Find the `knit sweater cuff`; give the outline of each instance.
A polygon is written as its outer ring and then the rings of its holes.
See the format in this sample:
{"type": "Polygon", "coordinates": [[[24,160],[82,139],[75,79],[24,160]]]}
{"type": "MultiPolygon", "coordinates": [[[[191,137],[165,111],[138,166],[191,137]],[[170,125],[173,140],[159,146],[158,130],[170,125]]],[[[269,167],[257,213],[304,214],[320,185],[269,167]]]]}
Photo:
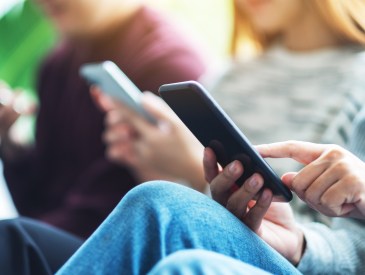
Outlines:
{"type": "MultiPolygon", "coordinates": [[[[329,228],[321,224],[317,224],[313,223],[308,226],[301,226],[306,240],[306,248],[302,258],[298,266],[299,271],[305,274],[348,274],[348,264],[353,252],[348,250],[349,246],[343,245],[343,242],[346,242],[346,238],[340,238],[329,228]]],[[[351,264],[355,264],[354,260],[351,264]]]]}

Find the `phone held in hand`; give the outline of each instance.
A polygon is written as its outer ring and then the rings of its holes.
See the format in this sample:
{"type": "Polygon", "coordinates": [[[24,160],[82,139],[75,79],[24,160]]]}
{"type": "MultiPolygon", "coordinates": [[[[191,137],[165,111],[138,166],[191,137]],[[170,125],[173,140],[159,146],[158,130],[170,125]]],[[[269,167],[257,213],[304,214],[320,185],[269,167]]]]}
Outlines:
{"type": "Polygon", "coordinates": [[[151,123],[156,124],[156,119],[147,112],[141,105],[141,99],[142,93],[130,79],[120,70],[116,64],[110,61],[105,61],[101,63],[95,63],[87,64],[83,65],[80,69],[80,75],[90,83],[90,84],[98,86],[102,91],[104,93],[120,101],[139,114],[151,123]]]}
{"type": "Polygon", "coordinates": [[[239,160],[244,166],[244,174],[237,180],[236,185],[241,186],[253,173],[258,173],[262,175],[264,179],[264,186],[272,190],[274,195],[275,201],[290,201],[292,198],[292,193],[283,183],[266,161],[261,157],[245,136],[211,96],[199,83],[191,81],[162,85],[159,90],[160,95],[200,142],[206,147],[210,147],[215,153],[219,164],[224,167],[235,160],[239,160]]]}

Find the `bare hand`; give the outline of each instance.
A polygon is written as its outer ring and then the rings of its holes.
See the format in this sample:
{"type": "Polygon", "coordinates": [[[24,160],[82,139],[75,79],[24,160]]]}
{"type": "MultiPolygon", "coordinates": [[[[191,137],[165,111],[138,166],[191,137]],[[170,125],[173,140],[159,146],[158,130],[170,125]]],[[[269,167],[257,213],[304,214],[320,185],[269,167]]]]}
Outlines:
{"type": "Polygon", "coordinates": [[[287,185],[304,201],[312,208],[328,216],[365,218],[365,163],[346,150],[336,145],[322,145],[305,142],[291,141],[257,146],[258,150],[263,157],[280,158],[291,158],[305,165],[307,165],[298,173],[287,173],[282,178],[283,182],[287,185]]]}
{"type": "Polygon", "coordinates": [[[0,137],[3,139],[7,137],[9,130],[14,123],[19,117],[20,115],[24,114],[28,115],[35,111],[35,107],[32,103],[24,103],[24,100],[22,100],[22,91],[13,91],[9,88],[7,84],[3,82],[0,82],[0,137]]]}
{"type": "Polygon", "coordinates": [[[142,103],[145,109],[153,116],[157,119],[158,123],[154,125],[148,122],[142,117],[121,103],[110,98],[94,90],[94,97],[98,103],[106,112],[106,129],[104,135],[104,140],[107,145],[107,154],[110,159],[119,163],[131,166],[141,180],[163,179],[184,182],[190,186],[200,191],[205,191],[207,187],[203,174],[202,160],[203,154],[203,147],[190,132],[163,100],[151,93],[145,93],[142,99],[142,103]]]}
{"type": "Polygon", "coordinates": [[[232,191],[236,181],[242,175],[244,168],[239,161],[234,161],[222,170],[217,164],[216,156],[210,148],[206,148],[204,156],[204,168],[206,179],[210,184],[212,197],[226,208],[251,229],[266,242],[294,264],[298,263],[302,256],[304,237],[302,232],[297,226],[294,220],[293,214],[289,205],[284,203],[272,203],[273,196],[271,191],[267,189],[262,190],[263,186],[263,179],[260,175],[255,174],[245,181],[243,185],[236,191],[232,191]],[[253,201],[254,197],[258,197],[257,201],[253,201]]]}

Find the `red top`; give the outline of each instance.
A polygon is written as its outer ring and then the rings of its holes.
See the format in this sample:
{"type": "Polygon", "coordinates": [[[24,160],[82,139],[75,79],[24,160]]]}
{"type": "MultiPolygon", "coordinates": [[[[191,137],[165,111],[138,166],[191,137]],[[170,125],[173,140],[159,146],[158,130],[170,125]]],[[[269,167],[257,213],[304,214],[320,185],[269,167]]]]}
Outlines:
{"type": "Polygon", "coordinates": [[[205,65],[197,51],[165,18],[145,6],[124,26],[116,31],[106,34],[96,43],[91,41],[80,43],[63,42],[49,56],[42,67],[39,76],[39,91],[40,108],[37,120],[35,148],[23,159],[17,163],[10,163],[4,160],[5,175],[14,200],[20,214],[39,219],[84,237],[89,236],[131,188],[138,184],[126,167],[118,166],[107,161],[104,156],[105,147],[101,140],[103,129],[103,115],[94,105],[90,97],[88,85],[80,77],[78,72],[81,64],[106,60],[113,60],[141,90],[157,91],[159,86],[166,83],[198,79],[205,69],[205,65]]]}

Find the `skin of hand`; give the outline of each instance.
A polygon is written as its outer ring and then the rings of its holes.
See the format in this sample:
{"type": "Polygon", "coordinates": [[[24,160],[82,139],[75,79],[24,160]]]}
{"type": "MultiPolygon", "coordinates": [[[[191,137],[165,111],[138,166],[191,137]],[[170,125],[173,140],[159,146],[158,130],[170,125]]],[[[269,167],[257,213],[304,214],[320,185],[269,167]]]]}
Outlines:
{"type": "Polygon", "coordinates": [[[14,108],[14,103],[17,96],[17,94],[11,91],[11,89],[4,83],[0,83],[0,135],[3,140],[7,135],[9,130],[14,123],[18,118],[20,115],[14,108]]]}
{"type": "Polygon", "coordinates": [[[255,174],[248,178],[240,188],[236,191],[232,191],[236,180],[242,175],[244,168],[239,161],[235,161],[228,165],[223,170],[218,166],[215,154],[210,148],[206,148],[204,154],[204,170],[206,179],[210,184],[212,198],[225,207],[252,230],[260,237],[292,263],[296,266],[301,259],[305,245],[303,233],[295,222],[291,208],[289,204],[272,202],[273,197],[272,192],[268,189],[263,189],[263,179],[259,174],[255,174]],[[258,197],[257,201],[252,200],[256,197],[258,197]]]}
{"type": "Polygon", "coordinates": [[[116,100],[112,99],[101,92],[98,88],[93,87],[91,91],[93,97],[97,103],[106,113],[105,123],[106,129],[103,138],[107,146],[107,155],[111,160],[121,164],[127,165],[133,169],[137,177],[142,181],[158,179],[177,181],[187,185],[199,191],[206,193],[209,188],[204,176],[202,161],[204,148],[163,100],[151,93],[147,92],[142,96],[142,104],[146,111],[156,118],[158,122],[156,125],[151,124],[135,112],[116,100]]]}
{"type": "Polygon", "coordinates": [[[263,157],[274,158],[291,158],[305,165],[303,169],[297,173],[287,173],[283,175],[282,179],[284,183],[312,208],[328,216],[335,217],[348,217],[365,219],[365,163],[346,150],[336,145],[324,145],[295,141],[277,143],[257,146],[257,149],[263,157]]]}
{"type": "Polygon", "coordinates": [[[28,149],[28,144],[23,144],[21,140],[18,139],[14,132],[11,132],[11,128],[18,118],[22,115],[31,115],[35,113],[36,109],[36,105],[24,97],[24,93],[20,90],[12,91],[8,85],[4,82],[0,82],[0,139],[1,137],[0,152],[1,156],[7,159],[7,161],[16,161],[23,156],[28,149]]]}

